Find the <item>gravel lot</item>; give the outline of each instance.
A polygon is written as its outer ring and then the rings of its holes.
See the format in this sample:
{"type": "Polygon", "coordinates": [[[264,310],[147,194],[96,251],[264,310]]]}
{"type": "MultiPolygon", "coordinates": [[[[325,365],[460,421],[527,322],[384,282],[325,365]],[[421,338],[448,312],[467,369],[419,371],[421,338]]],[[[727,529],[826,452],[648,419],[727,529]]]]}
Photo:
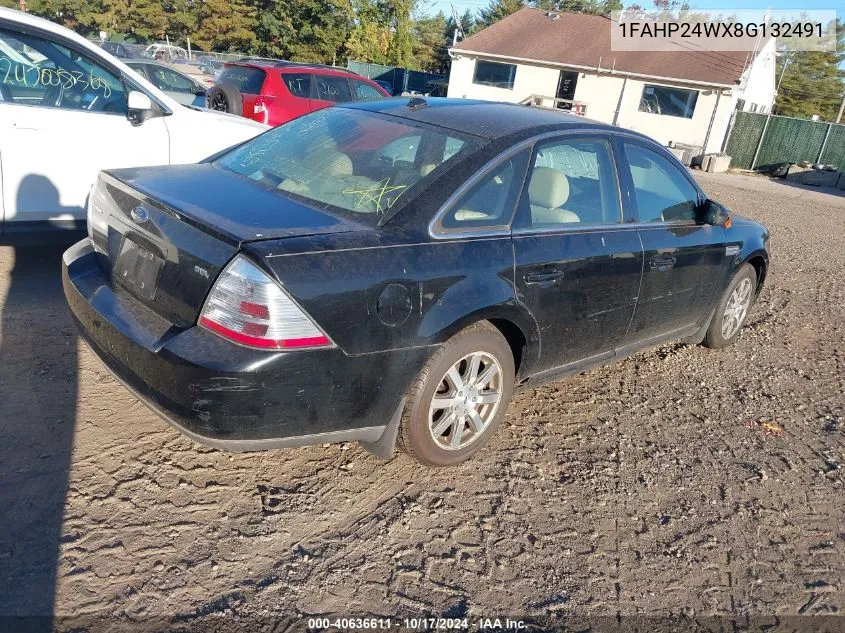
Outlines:
{"type": "MultiPolygon", "coordinates": [[[[497,616],[710,614],[727,616],[840,614],[845,605],[845,501],[842,464],[845,459],[845,296],[845,197],[804,190],[754,177],[704,174],[704,188],[734,210],[767,223],[772,233],[773,262],[766,288],[735,348],[719,352],[676,344],[645,352],[623,362],[520,394],[493,443],[476,459],[456,469],[427,471],[403,455],[385,464],[352,443],[236,456],[203,448],[178,435],[116,383],[77,337],[60,293],[60,250],[0,249],[0,509],[0,614],[90,614],[187,623],[220,613],[248,617],[277,614],[418,615],[426,613],[491,617],[497,616]]],[[[837,618],[825,620],[827,628],[843,626],[837,618]]]]}

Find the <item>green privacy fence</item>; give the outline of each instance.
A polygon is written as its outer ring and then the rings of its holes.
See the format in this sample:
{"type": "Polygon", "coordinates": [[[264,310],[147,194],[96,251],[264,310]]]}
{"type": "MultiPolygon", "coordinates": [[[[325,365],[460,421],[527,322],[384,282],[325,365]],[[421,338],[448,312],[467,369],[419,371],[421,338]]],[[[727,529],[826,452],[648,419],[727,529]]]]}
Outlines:
{"type": "Polygon", "coordinates": [[[830,123],[747,112],[737,112],[725,151],[732,157],[731,166],[742,169],[757,169],[766,169],[782,163],[795,163],[803,161],[835,165],[841,170],[845,170],[845,126],[830,123]]]}
{"type": "Polygon", "coordinates": [[[410,70],[398,67],[349,60],[346,68],[356,73],[371,79],[385,81],[391,84],[395,95],[400,94],[404,91],[431,92],[433,87],[429,85],[433,82],[445,82],[445,76],[441,74],[410,70]]]}

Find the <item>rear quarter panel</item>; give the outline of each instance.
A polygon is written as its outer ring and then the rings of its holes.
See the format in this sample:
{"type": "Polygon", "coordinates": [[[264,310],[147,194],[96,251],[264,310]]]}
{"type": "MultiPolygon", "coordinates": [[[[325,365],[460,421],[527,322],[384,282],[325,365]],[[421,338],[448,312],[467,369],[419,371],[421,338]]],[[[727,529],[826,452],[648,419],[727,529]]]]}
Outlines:
{"type": "Polygon", "coordinates": [[[514,298],[512,249],[510,236],[403,244],[374,231],[363,237],[359,234],[308,237],[285,240],[281,243],[254,243],[247,247],[265,264],[311,316],[347,354],[363,354],[386,350],[438,345],[467,325],[483,319],[502,318],[517,323],[528,341],[537,341],[536,324],[514,298]]]}
{"type": "Polygon", "coordinates": [[[288,122],[312,111],[311,98],[298,97],[291,93],[286,84],[285,73],[267,71],[268,75],[261,93],[274,98],[268,106],[268,124],[274,127],[288,122]]]}

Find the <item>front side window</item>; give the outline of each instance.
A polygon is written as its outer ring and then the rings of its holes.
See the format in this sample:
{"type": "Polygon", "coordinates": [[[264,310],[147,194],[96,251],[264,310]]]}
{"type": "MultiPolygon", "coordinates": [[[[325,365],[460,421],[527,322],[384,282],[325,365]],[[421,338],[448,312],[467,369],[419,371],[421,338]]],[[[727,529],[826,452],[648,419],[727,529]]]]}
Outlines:
{"type": "Polygon", "coordinates": [[[362,81],[354,80],[350,80],[353,86],[356,100],[369,100],[385,98],[385,95],[372,86],[362,81]]]}
{"type": "Polygon", "coordinates": [[[313,98],[323,101],[336,102],[344,102],[351,101],[352,99],[348,80],[344,77],[338,77],[330,75],[314,75],[313,80],[313,98]]]}
{"type": "Polygon", "coordinates": [[[148,71],[148,64],[129,63],[128,66],[137,73],[145,79],[150,80],[150,77],[148,71]]]}
{"type": "Polygon", "coordinates": [[[617,224],[622,221],[622,217],[617,180],[610,147],[606,141],[599,139],[567,139],[551,141],[538,146],[529,176],[527,193],[530,210],[530,226],[552,228],[567,225],[579,226],[588,225],[617,224]]]}
{"type": "Polygon", "coordinates": [[[0,29],[0,92],[3,100],[23,105],[125,114],[127,110],[125,92],[120,79],[87,56],[45,38],[0,29]]]}
{"type": "Polygon", "coordinates": [[[504,160],[485,175],[455,202],[440,220],[440,228],[447,230],[468,230],[498,227],[507,227],[511,221],[523,179],[529,155],[527,149],[504,160]]]}
{"type": "Polygon", "coordinates": [[[318,207],[333,210],[371,225],[379,225],[391,217],[453,161],[479,147],[480,142],[469,137],[452,140],[454,133],[447,136],[441,128],[407,123],[386,115],[345,108],[327,108],[301,117],[274,129],[232,150],[216,160],[214,164],[252,179],[265,186],[318,207]],[[459,152],[451,154],[457,140],[461,144],[459,152]]]}
{"type": "Polygon", "coordinates": [[[156,66],[148,66],[149,74],[152,83],[160,89],[165,91],[193,93],[196,89],[196,84],[189,79],[169,69],[156,66]]]}
{"type": "Polygon", "coordinates": [[[263,70],[249,67],[233,65],[225,67],[220,76],[218,83],[229,85],[234,87],[244,94],[256,95],[260,94],[266,76],[263,70]]]}
{"type": "Polygon", "coordinates": [[[685,118],[692,118],[697,100],[699,91],[656,85],[645,84],[643,90],[638,111],[685,118]]]}
{"type": "Polygon", "coordinates": [[[640,222],[683,221],[691,221],[696,219],[696,212],[698,205],[698,192],[680,170],[667,159],[656,152],[636,144],[625,143],[625,150],[633,183],[639,219],[640,222]]]}
{"type": "Polygon", "coordinates": [[[506,64],[502,63],[477,60],[472,83],[506,89],[513,89],[514,85],[516,70],[516,66],[512,64],[506,64]]]}

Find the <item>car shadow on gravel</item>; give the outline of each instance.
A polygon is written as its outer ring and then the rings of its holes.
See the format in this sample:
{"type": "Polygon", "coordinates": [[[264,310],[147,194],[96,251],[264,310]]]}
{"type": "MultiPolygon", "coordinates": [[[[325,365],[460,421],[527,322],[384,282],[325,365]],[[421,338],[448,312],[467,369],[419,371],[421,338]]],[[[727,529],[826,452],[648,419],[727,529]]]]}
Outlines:
{"type": "MultiPolygon", "coordinates": [[[[0,247],[0,505],[3,509],[0,533],[0,616],[52,616],[54,612],[59,549],[76,419],[77,384],[78,380],[77,335],[62,294],[60,263],[66,244],[40,248],[0,247]]],[[[27,624],[27,630],[50,630],[52,624],[47,618],[27,624]]]]}

